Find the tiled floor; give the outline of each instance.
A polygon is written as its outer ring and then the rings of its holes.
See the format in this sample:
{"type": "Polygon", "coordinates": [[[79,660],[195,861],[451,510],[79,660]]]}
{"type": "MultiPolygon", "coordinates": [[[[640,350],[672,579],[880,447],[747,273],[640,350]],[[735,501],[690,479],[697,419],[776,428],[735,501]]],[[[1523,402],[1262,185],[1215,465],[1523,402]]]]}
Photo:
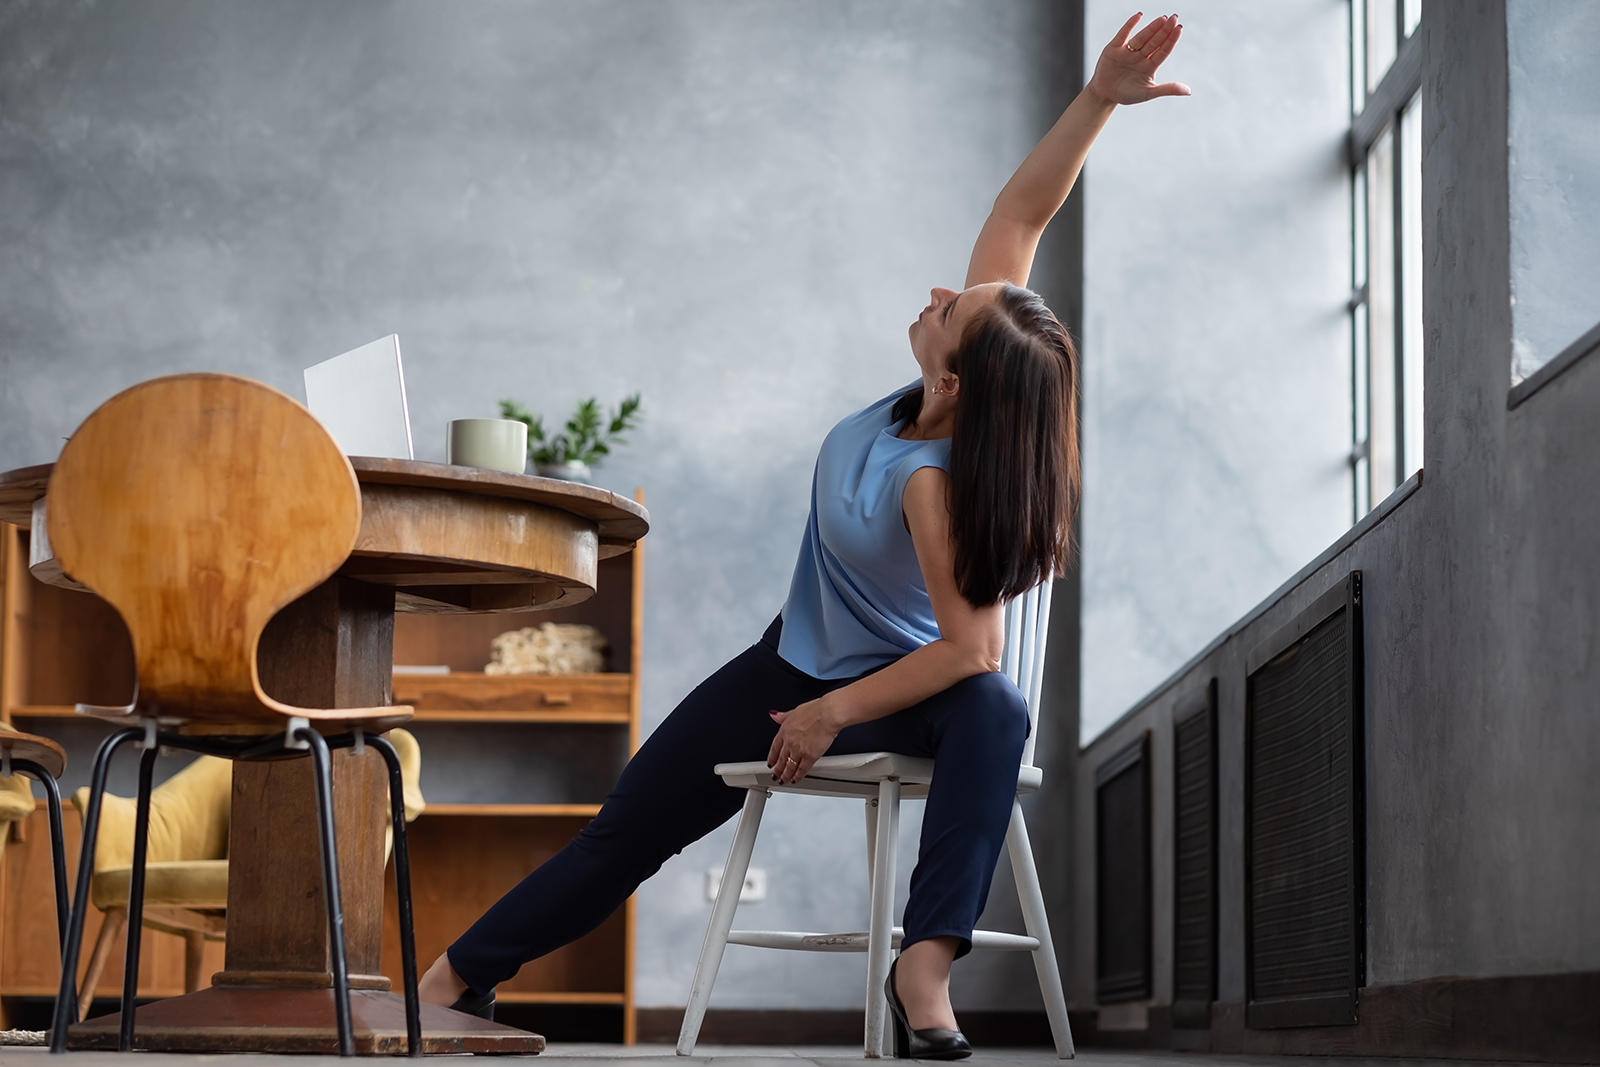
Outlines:
{"type": "MultiPolygon", "coordinates": [[[[1428,1061],[1390,1059],[1374,1060],[1208,1055],[1167,1052],[1122,1052],[1083,1050],[1072,1067],[1415,1067],[1428,1061]]],[[[800,1067],[805,1064],[841,1067],[841,1061],[861,1060],[859,1047],[721,1047],[702,1045],[690,1062],[729,1067],[800,1067]]],[[[595,1067],[595,1061],[626,1061],[628,1067],[664,1067],[686,1063],[675,1056],[671,1046],[638,1046],[554,1044],[537,1061],[576,1067],[595,1067]]],[[[278,1057],[259,1055],[198,1055],[137,1053],[136,1067],[333,1067],[341,1061],[331,1057],[278,1057]]],[[[982,1050],[965,1062],[973,1067],[1047,1067],[1060,1062],[1049,1049],[982,1050]]],[[[0,1048],[0,1067],[51,1067],[45,1048],[0,1048]]],[[[63,1067],[128,1067],[129,1061],[116,1053],[72,1053],[60,1061],[63,1067]]]]}

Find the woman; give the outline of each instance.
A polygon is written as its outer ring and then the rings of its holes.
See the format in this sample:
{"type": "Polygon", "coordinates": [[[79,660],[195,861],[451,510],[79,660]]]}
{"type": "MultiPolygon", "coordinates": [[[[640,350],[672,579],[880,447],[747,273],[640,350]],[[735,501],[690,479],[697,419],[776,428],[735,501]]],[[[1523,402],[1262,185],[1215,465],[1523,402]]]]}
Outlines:
{"type": "Polygon", "coordinates": [[[1069,524],[1077,499],[1076,355],[1068,335],[1040,298],[1024,289],[1038,240],[1074,183],[1090,146],[1116,106],[1189,91],[1179,83],[1156,84],[1153,75],[1182,34],[1175,16],[1159,17],[1135,35],[1135,14],[1101,53],[1092,80],[1001,191],[973,249],[964,291],[939,288],[908,331],[921,382],[846,418],[828,434],[818,457],[810,515],[787,603],[761,640],[694,690],[639,749],[600,812],[574,841],[507,894],[433,964],[421,982],[424,1001],[488,1014],[495,988],[524,964],[593,930],[670,857],[735,815],[743,798],[712,772],[714,764],[766,758],[777,780],[799,781],[823,755],[888,749],[937,761],[904,919],[904,941],[887,986],[903,1047],[920,1058],[959,1058],[971,1052],[949,1005],[950,963],[967,952],[1007,828],[1028,722],[1022,696],[999,671],[1004,601],[1061,571],[1067,561],[1069,524]]]}

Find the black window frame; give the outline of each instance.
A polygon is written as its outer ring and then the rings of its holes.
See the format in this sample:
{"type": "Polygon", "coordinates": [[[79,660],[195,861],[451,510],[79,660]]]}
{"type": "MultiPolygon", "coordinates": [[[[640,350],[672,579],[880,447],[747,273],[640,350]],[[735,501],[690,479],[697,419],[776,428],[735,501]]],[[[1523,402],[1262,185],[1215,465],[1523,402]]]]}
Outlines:
{"type": "Polygon", "coordinates": [[[1422,351],[1406,352],[1404,329],[1406,319],[1403,224],[1403,180],[1408,164],[1400,136],[1402,115],[1421,90],[1423,47],[1420,21],[1408,36],[1406,32],[1406,3],[1395,3],[1397,54],[1377,86],[1369,91],[1353,79],[1366,76],[1365,0],[1350,0],[1352,102],[1359,94],[1364,104],[1354,113],[1346,140],[1346,161],[1350,177],[1352,250],[1351,293],[1346,307],[1351,331],[1351,450],[1348,460],[1352,481],[1352,524],[1382,503],[1372,491],[1374,477],[1362,464],[1371,460],[1371,344],[1359,334],[1370,329],[1370,273],[1367,264],[1356,262],[1358,255],[1371,255],[1364,229],[1370,225],[1365,205],[1357,201],[1366,195],[1365,172],[1369,152],[1387,132],[1393,131],[1393,256],[1394,434],[1395,438],[1393,484],[1399,488],[1419,465],[1406,455],[1406,360],[1422,360],[1422,351]],[[1359,64],[1356,49],[1363,50],[1359,64]]]}

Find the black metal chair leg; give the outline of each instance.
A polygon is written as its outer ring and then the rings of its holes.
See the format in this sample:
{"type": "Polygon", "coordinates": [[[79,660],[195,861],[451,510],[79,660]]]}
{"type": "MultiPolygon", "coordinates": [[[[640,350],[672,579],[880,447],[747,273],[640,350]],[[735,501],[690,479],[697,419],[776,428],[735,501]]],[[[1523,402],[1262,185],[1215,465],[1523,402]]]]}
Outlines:
{"type": "Polygon", "coordinates": [[[119,1042],[119,1052],[133,1051],[136,1005],[142,929],[142,912],[145,882],[153,771],[159,748],[153,747],[145,750],[140,761],[133,851],[126,926],[125,967],[122,991],[119,1042]]]}
{"type": "Polygon", "coordinates": [[[340,1057],[354,1057],[354,1048],[349,983],[344,933],[344,921],[339,887],[332,791],[330,752],[326,740],[310,726],[299,726],[293,732],[294,739],[308,742],[314,766],[322,865],[329,924],[330,953],[335,1011],[340,1057]]]}
{"type": "Polygon", "coordinates": [[[67,1028],[77,1017],[76,986],[77,966],[90,894],[89,890],[100,814],[109,764],[116,750],[123,744],[144,737],[145,730],[130,726],[111,734],[100,746],[92,770],[88,808],[84,818],[80,857],[66,943],[63,949],[60,986],[54,1007],[49,1047],[54,1055],[66,1052],[67,1028]]]}
{"type": "Polygon", "coordinates": [[[420,1006],[414,937],[412,901],[405,825],[404,784],[398,754],[390,742],[383,737],[368,737],[365,742],[382,755],[388,770],[396,880],[398,915],[408,1042],[408,1056],[422,1057],[420,1006]]]}
{"type": "Polygon", "coordinates": [[[58,930],[58,944],[64,954],[68,931],[70,908],[68,897],[64,834],[60,793],[57,781],[41,765],[29,760],[13,759],[12,764],[15,770],[26,774],[40,782],[47,793],[47,807],[50,832],[58,930]]]}

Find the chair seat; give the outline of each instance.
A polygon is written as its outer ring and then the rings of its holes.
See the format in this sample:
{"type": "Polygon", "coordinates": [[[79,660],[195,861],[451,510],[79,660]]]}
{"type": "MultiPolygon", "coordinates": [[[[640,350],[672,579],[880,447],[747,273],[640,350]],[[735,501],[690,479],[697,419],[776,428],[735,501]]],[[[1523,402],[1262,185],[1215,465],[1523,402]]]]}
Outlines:
{"type": "MultiPolygon", "coordinates": [[[[794,784],[779,784],[764,761],[717,764],[713,769],[729,786],[748,789],[765,788],[770,791],[809,795],[872,799],[878,795],[878,782],[896,778],[901,784],[901,796],[905,799],[926,798],[934,773],[934,760],[886,752],[872,752],[835,756],[824,756],[816,762],[807,777],[794,784]]],[[[1017,786],[1018,794],[1032,793],[1040,787],[1043,772],[1033,765],[1020,768],[1017,786]]]]}
{"type": "MultiPolygon", "coordinates": [[[[226,908],[228,892],[228,860],[153,862],[146,864],[145,905],[168,905],[189,908],[226,908]]],[[[91,885],[91,899],[100,910],[127,906],[131,867],[117,867],[95,872],[91,885]]]]}
{"type": "MultiPolygon", "coordinates": [[[[381,733],[408,722],[414,715],[413,706],[399,705],[359,708],[310,709],[279,705],[275,707],[250,708],[205,720],[176,716],[156,715],[160,727],[187,727],[184,732],[202,734],[209,732],[208,727],[219,728],[221,732],[233,733],[243,725],[266,735],[286,729],[290,717],[304,717],[324,733],[357,727],[373,733],[381,733]]],[[[141,721],[138,705],[120,706],[100,706],[80,703],[74,706],[77,714],[118,723],[133,724],[141,721]]]]}

